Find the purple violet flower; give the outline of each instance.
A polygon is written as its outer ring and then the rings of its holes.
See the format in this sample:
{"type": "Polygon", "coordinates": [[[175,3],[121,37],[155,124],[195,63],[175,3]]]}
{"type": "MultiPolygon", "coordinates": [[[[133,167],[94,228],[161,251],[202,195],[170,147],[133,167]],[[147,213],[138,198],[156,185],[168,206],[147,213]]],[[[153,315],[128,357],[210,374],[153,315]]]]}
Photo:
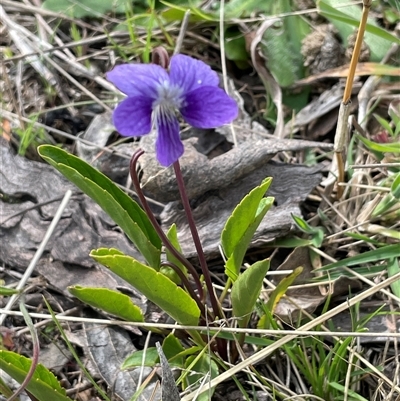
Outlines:
{"type": "Polygon", "coordinates": [[[177,109],[186,122],[194,127],[206,129],[213,128],[229,123],[237,117],[238,109],[236,102],[219,87],[219,79],[217,73],[203,62],[184,55],[176,55],[171,58],[169,73],[159,65],[151,64],[127,64],[116,66],[111,72],[107,73],[107,79],[113,83],[119,90],[126,94],[127,98],[118,105],[113,114],[114,125],[121,135],[134,137],[149,134],[154,127],[157,133],[156,146],[157,158],[162,165],[167,167],[177,161],[184,151],[184,147],[180,137],[178,119],[176,113],[177,109]]]}

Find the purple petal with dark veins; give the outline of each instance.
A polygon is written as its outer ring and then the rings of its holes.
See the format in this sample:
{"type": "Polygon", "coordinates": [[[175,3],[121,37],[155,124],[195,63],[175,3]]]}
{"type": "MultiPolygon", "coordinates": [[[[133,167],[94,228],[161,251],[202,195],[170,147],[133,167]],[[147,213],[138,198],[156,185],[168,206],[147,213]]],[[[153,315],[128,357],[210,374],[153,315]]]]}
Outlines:
{"type": "Polygon", "coordinates": [[[178,119],[174,116],[168,116],[166,119],[164,115],[157,120],[157,129],[156,152],[157,158],[161,165],[165,167],[169,166],[179,159],[182,155],[184,151],[184,147],[180,137],[178,119]]]}
{"type": "Polygon", "coordinates": [[[192,126],[198,128],[215,128],[233,121],[238,116],[238,107],[235,101],[227,95],[225,91],[217,87],[206,86],[195,90],[187,94],[185,98],[185,106],[180,109],[180,111],[184,119],[192,126]]]}
{"type": "Polygon", "coordinates": [[[129,97],[121,102],[114,111],[113,116],[113,121],[116,128],[119,133],[124,136],[139,136],[147,134],[151,131],[151,120],[153,99],[142,96],[137,96],[135,97],[129,97]]]}
{"type": "Polygon", "coordinates": [[[170,67],[170,79],[171,83],[183,89],[183,93],[187,93],[204,86],[219,86],[219,79],[217,73],[211,69],[208,65],[201,61],[185,55],[176,55],[171,58],[170,67]]]}
{"type": "Polygon", "coordinates": [[[156,99],[157,97],[157,89],[163,81],[169,81],[169,77],[166,71],[161,66],[150,64],[124,64],[114,67],[114,69],[106,74],[107,79],[115,85],[122,92],[129,96],[147,96],[156,99]]]}

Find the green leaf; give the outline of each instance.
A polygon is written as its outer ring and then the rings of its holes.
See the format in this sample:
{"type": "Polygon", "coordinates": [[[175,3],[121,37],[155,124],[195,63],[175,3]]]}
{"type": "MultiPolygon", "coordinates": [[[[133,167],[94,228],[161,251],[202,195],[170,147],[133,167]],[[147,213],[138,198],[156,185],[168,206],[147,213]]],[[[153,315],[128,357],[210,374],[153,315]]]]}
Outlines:
{"type": "Polygon", "coordinates": [[[380,242],[366,235],[364,235],[357,233],[346,232],[344,235],[357,240],[372,244],[378,247],[382,247],[386,245],[384,242],[380,242]]]}
{"type": "Polygon", "coordinates": [[[396,174],[393,180],[393,182],[391,186],[391,195],[398,200],[400,200],[400,173],[399,173],[397,174],[396,174]]]}
{"type": "Polygon", "coordinates": [[[38,152],[43,159],[53,166],[85,193],[100,205],[105,212],[118,224],[152,267],[158,269],[160,263],[161,241],[145,213],[137,203],[133,200],[107,177],[103,174],[79,158],[59,148],[49,145],[43,145],[38,147],[38,152]]]}
{"type": "Polygon", "coordinates": [[[79,285],[68,287],[69,292],[83,302],[125,320],[133,322],[143,322],[144,318],[141,309],[133,303],[130,297],[117,291],[105,288],[81,287],[79,285]]]}
{"type": "Polygon", "coordinates": [[[261,308],[264,314],[260,318],[257,325],[257,329],[268,329],[277,325],[276,324],[273,315],[276,307],[278,303],[283,296],[286,292],[289,287],[301,273],[303,269],[302,267],[297,267],[293,272],[281,280],[273,291],[272,291],[266,304],[261,304],[261,308]]]}
{"type": "Polygon", "coordinates": [[[312,245],[317,248],[319,248],[322,244],[324,237],[324,230],[320,227],[313,227],[311,226],[302,218],[293,214],[292,213],[292,217],[296,224],[299,229],[305,233],[312,236],[312,245]]]}
{"type": "Polygon", "coordinates": [[[56,12],[60,12],[73,18],[94,17],[102,18],[107,13],[111,11],[115,13],[124,13],[126,10],[127,0],[78,0],[45,0],[42,5],[45,9],[56,12]]]}
{"type": "Polygon", "coordinates": [[[400,142],[388,143],[383,144],[374,142],[369,140],[365,138],[360,135],[356,134],[356,137],[369,149],[376,152],[385,153],[389,153],[391,152],[396,153],[400,153],[400,142]]]}
{"type": "MultiPolygon", "coordinates": [[[[380,274],[387,271],[387,264],[383,263],[384,264],[375,265],[368,267],[358,267],[353,268],[354,272],[367,278],[371,278],[375,277],[380,274]]],[[[344,276],[354,278],[354,275],[350,272],[344,271],[340,269],[334,270],[330,270],[328,274],[323,274],[320,276],[312,278],[311,281],[316,282],[325,282],[327,281],[332,282],[339,278],[344,276]]]]}
{"type": "Polygon", "coordinates": [[[262,183],[245,196],[229,217],[221,234],[221,242],[224,252],[228,259],[225,268],[226,275],[234,281],[237,279],[241,265],[251,239],[263,218],[272,205],[274,200],[272,197],[264,198],[265,193],[272,182],[272,178],[266,178],[262,183]]]}
{"type": "MultiPolygon", "coordinates": [[[[26,389],[36,397],[40,401],[72,401],[66,394],[65,389],[61,387],[56,377],[45,367],[39,363],[36,368],[32,378],[26,389]]],[[[30,359],[16,353],[10,351],[0,350],[0,369],[9,374],[14,379],[21,384],[24,380],[30,368],[32,362],[30,359]]]]}
{"type": "MultiPolygon", "coordinates": [[[[400,268],[398,258],[394,258],[389,261],[387,269],[388,277],[391,277],[395,275],[400,272],[400,268]]],[[[390,285],[393,293],[395,295],[400,298],[400,280],[396,281],[390,285]]]]}
{"type": "Polygon", "coordinates": [[[346,387],[339,383],[335,382],[329,382],[328,385],[344,394],[346,393],[349,401],[368,401],[368,400],[354,391],[346,387]]]}
{"type": "Polygon", "coordinates": [[[267,309],[273,313],[279,301],[286,292],[288,288],[292,285],[295,280],[303,271],[303,267],[297,267],[293,272],[286,277],[281,280],[271,294],[266,305],[267,309]]]}
{"type": "Polygon", "coordinates": [[[13,395],[13,391],[10,388],[0,376],[0,394],[4,395],[7,399],[11,397],[13,395]]]}
{"type": "MultiPolygon", "coordinates": [[[[258,0],[231,0],[225,4],[224,11],[224,19],[227,20],[240,17],[244,15],[248,16],[252,13],[263,12],[267,14],[271,7],[269,2],[261,2],[258,0]]],[[[219,19],[220,12],[219,10],[215,12],[215,16],[219,19]]]]}
{"type": "MultiPolygon", "coordinates": [[[[136,351],[132,354],[126,358],[121,367],[121,369],[129,369],[142,366],[154,367],[159,361],[159,355],[156,347],[150,347],[146,350],[142,350],[136,351]]],[[[178,355],[186,350],[172,332],[164,339],[162,347],[164,354],[171,366],[183,368],[184,366],[184,359],[183,355],[178,355]]]]}
{"type": "Polygon", "coordinates": [[[270,198],[265,198],[260,201],[260,212],[258,212],[254,221],[248,228],[237,247],[235,248],[233,253],[228,259],[225,266],[225,272],[228,277],[234,282],[237,278],[246,252],[249,244],[262,219],[273,204],[273,198],[269,197],[270,198]]]}
{"type": "Polygon", "coordinates": [[[221,236],[221,240],[224,251],[227,256],[231,255],[236,247],[240,242],[243,236],[248,229],[248,226],[252,224],[260,206],[260,202],[263,198],[272,181],[272,178],[267,178],[262,181],[262,183],[245,196],[240,203],[236,207],[227,221],[224,228],[221,236]]]}
{"type": "Polygon", "coordinates": [[[391,192],[385,195],[379,203],[374,209],[371,215],[372,218],[382,215],[394,206],[398,204],[400,199],[400,173],[397,173],[393,180],[391,187],[391,192]]]}
{"type": "MultiPolygon", "coordinates": [[[[178,238],[176,224],[172,224],[172,225],[168,231],[167,234],[168,239],[176,250],[181,253],[181,249],[178,238]]],[[[181,284],[181,280],[177,273],[171,267],[167,266],[161,266],[160,272],[164,274],[177,284],[181,284]]],[[[174,264],[183,272],[186,277],[188,276],[187,269],[167,248],[166,251],[166,256],[168,261],[174,264]]]]}
{"type": "MultiPolygon", "coordinates": [[[[301,52],[301,42],[309,32],[309,27],[300,16],[292,15],[281,19],[280,26],[276,24],[265,31],[262,42],[262,51],[265,56],[267,68],[281,87],[287,87],[293,84],[297,80],[303,77],[304,73],[303,62],[301,52]]],[[[291,0],[281,0],[272,3],[271,15],[277,15],[292,12],[291,0]]]]}
{"type": "Polygon", "coordinates": [[[182,345],[178,338],[171,332],[164,340],[162,346],[163,351],[167,359],[171,366],[175,366],[183,368],[184,364],[184,357],[180,354],[186,350],[182,345]]]}
{"type": "Polygon", "coordinates": [[[170,21],[182,21],[187,10],[190,9],[191,13],[189,21],[191,22],[218,21],[219,19],[209,14],[202,11],[198,8],[194,7],[180,6],[164,0],[160,0],[160,4],[161,3],[168,7],[162,14],[163,18],[170,21]]]}
{"type": "Polygon", "coordinates": [[[195,301],[185,291],[164,275],[150,267],[145,265],[115,249],[108,249],[102,248],[97,250],[92,251],[90,255],[97,261],[105,266],[132,285],[152,302],[156,304],[170,316],[179,323],[183,325],[197,325],[200,315],[200,311],[195,301]]]}
{"type": "Polygon", "coordinates": [[[139,350],[134,352],[125,359],[122,364],[121,367],[122,370],[131,369],[142,366],[153,367],[159,362],[159,356],[156,347],[150,347],[145,350],[139,350]]]}
{"type": "Polygon", "coordinates": [[[234,317],[239,318],[239,327],[246,328],[250,318],[250,315],[253,310],[261,290],[263,281],[270,265],[269,258],[255,263],[242,273],[232,285],[231,298],[234,317]]]}
{"type": "MultiPolygon", "coordinates": [[[[198,356],[189,356],[186,361],[185,365],[186,369],[190,369],[191,374],[186,376],[186,384],[189,386],[197,384],[197,388],[201,384],[203,379],[207,376],[207,382],[202,384],[205,385],[213,379],[218,376],[219,372],[218,367],[215,361],[211,359],[209,355],[205,354],[202,354],[199,359],[198,356]],[[192,364],[196,358],[198,359],[192,367],[192,364]]],[[[208,391],[201,394],[195,399],[198,401],[209,401],[216,388],[214,387],[208,391]]]]}
{"type": "Polygon", "coordinates": [[[315,270],[319,272],[324,271],[328,271],[333,269],[340,268],[345,266],[349,267],[366,263],[373,263],[378,261],[400,257],[400,247],[398,244],[389,245],[376,249],[370,251],[364,252],[358,255],[343,259],[337,262],[326,265],[315,270]]]}
{"type": "Polygon", "coordinates": [[[293,214],[291,214],[292,217],[296,224],[299,229],[305,233],[309,234],[313,234],[314,231],[312,227],[302,218],[293,214]]]}
{"type": "Polygon", "coordinates": [[[0,286],[0,296],[8,296],[20,293],[21,291],[22,290],[18,290],[6,287],[0,286]]]}
{"type": "Polygon", "coordinates": [[[225,52],[226,56],[229,60],[238,61],[245,61],[249,59],[249,55],[246,50],[246,46],[244,34],[236,27],[228,27],[225,32],[225,52]]]}
{"type": "Polygon", "coordinates": [[[274,248],[275,247],[284,248],[293,248],[312,245],[312,241],[307,239],[300,238],[293,236],[295,237],[287,237],[275,240],[273,243],[274,248]]]}
{"type": "MultiPolygon", "coordinates": [[[[318,0],[317,5],[322,15],[333,23],[338,30],[343,40],[345,46],[347,46],[347,42],[348,36],[354,32],[354,28],[358,28],[361,16],[361,8],[354,5],[349,7],[347,0],[318,0]],[[338,7],[342,4],[346,4],[346,7],[338,7]]],[[[394,35],[377,25],[376,21],[370,16],[366,25],[366,31],[364,37],[365,42],[368,44],[371,52],[371,61],[376,61],[380,62],[387,52],[393,43],[400,44],[400,39],[394,35]]]]}
{"type": "Polygon", "coordinates": [[[390,123],[383,118],[376,114],[372,114],[379,123],[389,134],[393,136],[393,134],[394,134],[391,126],[390,123]]]}

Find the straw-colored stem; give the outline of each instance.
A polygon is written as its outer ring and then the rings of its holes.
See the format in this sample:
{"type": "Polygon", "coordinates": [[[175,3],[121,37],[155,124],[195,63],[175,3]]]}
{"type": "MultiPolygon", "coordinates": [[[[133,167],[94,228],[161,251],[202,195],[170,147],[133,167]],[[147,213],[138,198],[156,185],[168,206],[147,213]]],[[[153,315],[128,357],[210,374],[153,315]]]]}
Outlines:
{"type": "MultiPolygon", "coordinates": [[[[346,138],[346,131],[343,127],[347,126],[347,120],[348,114],[343,111],[346,110],[350,110],[351,96],[355,73],[360,54],[365,31],[369,12],[371,6],[372,0],[363,0],[363,9],[352,56],[349,68],[349,73],[347,78],[343,96],[343,98],[339,113],[338,124],[335,137],[335,152],[338,170],[337,184],[345,182],[345,169],[343,157],[344,145],[346,138]]],[[[339,186],[337,188],[337,198],[340,199],[343,193],[343,188],[339,186]]]]}
{"type": "Polygon", "coordinates": [[[346,82],[343,98],[343,103],[346,104],[350,101],[352,89],[356,68],[360,54],[366,26],[369,12],[371,6],[372,0],[363,0],[363,9],[356,40],[355,43],[349,68],[349,73],[346,82]]]}

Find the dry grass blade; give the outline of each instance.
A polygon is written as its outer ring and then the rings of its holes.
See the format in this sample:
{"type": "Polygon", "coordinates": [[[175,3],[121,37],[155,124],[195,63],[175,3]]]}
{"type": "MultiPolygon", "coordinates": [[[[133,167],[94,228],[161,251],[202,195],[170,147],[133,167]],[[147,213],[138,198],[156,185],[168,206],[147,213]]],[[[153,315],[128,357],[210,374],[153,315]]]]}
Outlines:
{"type": "MultiPolygon", "coordinates": [[[[376,285],[372,288],[357,295],[348,301],[341,304],[302,326],[298,330],[307,331],[331,318],[341,312],[351,307],[394,282],[400,279],[400,272],[376,285]]],[[[223,382],[244,369],[264,359],[273,352],[297,337],[296,331],[293,331],[294,334],[288,335],[278,340],[273,344],[264,348],[244,361],[241,362],[211,381],[209,385],[213,387],[223,382]]],[[[400,392],[400,386],[395,384],[385,376],[381,377],[393,388],[396,388],[396,391],[400,392]]],[[[182,401],[189,401],[193,400],[194,394],[189,394],[182,398],[182,401]]]]}
{"type": "MultiPolygon", "coordinates": [[[[33,52],[33,45],[28,38],[32,35],[28,30],[14,22],[8,15],[2,5],[0,5],[0,19],[5,26],[7,27],[9,34],[18,50],[24,55],[29,54],[33,52]]],[[[47,81],[50,85],[60,89],[56,79],[52,73],[41,61],[39,57],[35,55],[31,55],[26,57],[26,61],[31,64],[34,69],[38,72],[43,79],[47,81]]]]}
{"type": "MultiPolygon", "coordinates": [[[[321,336],[325,335],[341,337],[347,337],[351,336],[360,337],[376,337],[378,333],[370,332],[357,332],[337,331],[304,330],[296,329],[296,331],[292,330],[258,329],[244,329],[228,327],[220,327],[217,331],[229,333],[247,333],[251,334],[276,336],[285,335],[296,333],[297,336],[304,336],[308,335],[313,336],[321,336]]],[[[136,322],[130,322],[115,320],[90,318],[86,318],[77,316],[70,316],[65,313],[61,313],[54,316],[61,322],[62,321],[91,323],[99,325],[134,326],[135,327],[150,328],[154,327],[154,323],[136,322]]],[[[190,330],[196,330],[200,331],[205,330],[204,326],[186,326],[174,324],[166,324],[158,323],[157,327],[161,329],[190,330]]],[[[43,313],[30,313],[31,318],[52,320],[52,316],[43,313]]],[[[22,316],[21,312],[15,311],[8,311],[0,308],[0,313],[4,313],[8,316],[22,316]]],[[[400,333],[385,333],[386,337],[396,338],[400,338],[400,333]]],[[[210,334],[215,332],[217,329],[207,330],[210,334]]],[[[76,311],[72,309],[67,313],[72,313],[76,311]]]]}

